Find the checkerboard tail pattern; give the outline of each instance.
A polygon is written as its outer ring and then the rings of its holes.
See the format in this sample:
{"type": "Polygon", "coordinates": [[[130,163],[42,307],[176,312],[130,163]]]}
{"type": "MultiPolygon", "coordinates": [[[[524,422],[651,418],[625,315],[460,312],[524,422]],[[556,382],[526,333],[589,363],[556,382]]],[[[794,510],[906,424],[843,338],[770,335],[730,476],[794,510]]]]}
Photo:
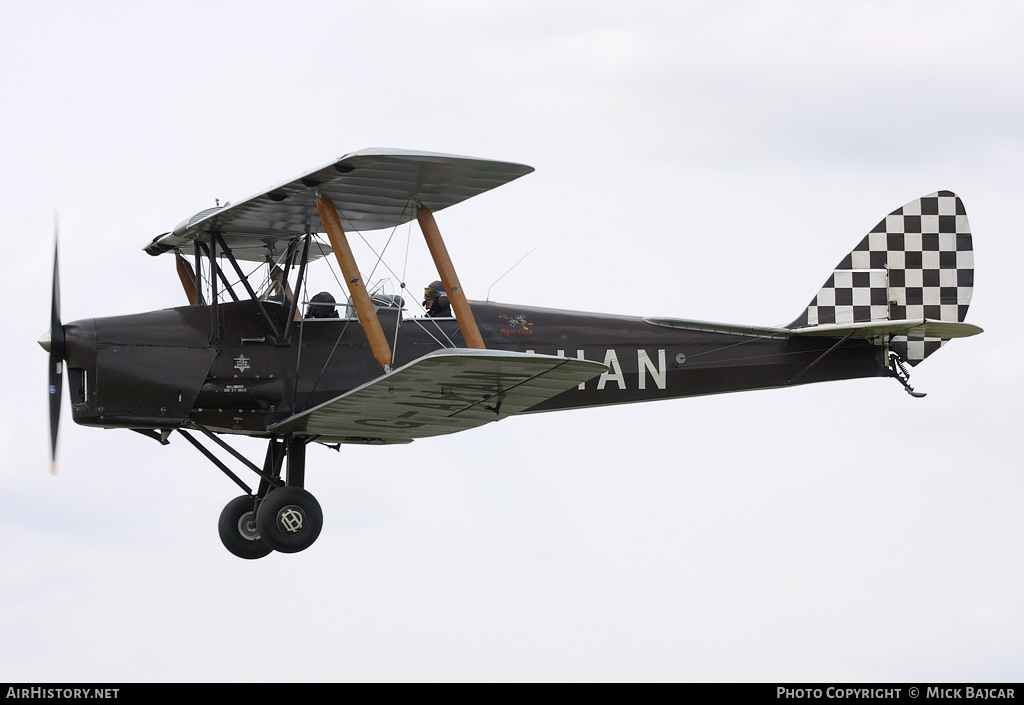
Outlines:
{"type": "MultiPolygon", "coordinates": [[[[922,319],[963,322],[972,296],[974,275],[972,239],[966,213],[960,198],[950,191],[940,191],[913,201],[889,214],[841,261],[802,315],[788,327],[795,328],[832,324],[922,319]]],[[[894,336],[889,346],[909,363],[915,365],[939,348],[947,340],[936,338],[894,336]]]]}

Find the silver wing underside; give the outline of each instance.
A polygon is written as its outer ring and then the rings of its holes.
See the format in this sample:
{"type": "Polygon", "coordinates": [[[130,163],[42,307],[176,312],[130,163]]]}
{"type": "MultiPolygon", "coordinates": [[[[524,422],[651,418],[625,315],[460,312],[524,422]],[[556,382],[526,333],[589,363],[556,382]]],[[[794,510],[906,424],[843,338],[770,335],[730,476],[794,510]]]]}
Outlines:
{"type": "Polygon", "coordinates": [[[415,439],[452,433],[476,427],[520,413],[608,370],[603,363],[537,354],[473,349],[445,349],[427,355],[349,392],[270,427],[269,432],[317,436],[319,441],[355,443],[408,443],[415,439]]]}
{"type": "MultiPolygon", "coordinates": [[[[189,245],[194,241],[210,243],[211,233],[219,232],[237,259],[259,261],[280,256],[295,239],[307,233],[323,232],[313,196],[314,189],[319,188],[333,201],[346,229],[365,231],[392,228],[416,217],[415,204],[420,203],[435,212],[506,183],[533,171],[532,167],[520,164],[436,153],[380,149],[367,149],[347,155],[318,169],[232,205],[205,210],[180,224],[172,231],[156,237],[144,250],[153,256],[189,245]]],[[[309,251],[312,259],[331,252],[327,246],[309,251]]]]}

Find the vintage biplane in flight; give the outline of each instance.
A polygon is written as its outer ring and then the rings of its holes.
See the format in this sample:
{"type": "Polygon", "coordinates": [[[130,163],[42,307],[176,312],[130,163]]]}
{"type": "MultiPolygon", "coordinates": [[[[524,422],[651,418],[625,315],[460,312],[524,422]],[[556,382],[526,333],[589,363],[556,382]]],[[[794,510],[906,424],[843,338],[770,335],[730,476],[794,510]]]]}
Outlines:
{"type": "Polygon", "coordinates": [[[533,171],[526,165],[424,152],[372,149],[353,153],[241,202],[204,210],[144,246],[147,254],[173,256],[190,305],[170,309],[61,324],[55,248],[51,325],[41,344],[50,352],[51,448],[55,459],[63,370],[66,365],[73,420],[82,425],[133,429],[166,445],[174,432],[192,444],[245,491],[221,512],[220,537],[230,552],[245,559],[306,549],[319,535],[324,519],[318,501],[304,488],[307,445],[392,444],[461,431],[518,414],[788,386],[861,377],[895,377],[912,394],[907,371],[950,339],[978,334],[982,329],[964,322],[973,289],[972,239],[961,199],[946,190],[917,199],[884,217],[837,266],[807,307],[788,327],[765,327],[574,312],[467,299],[432,214],[533,171]],[[353,257],[347,234],[392,228],[414,220],[420,225],[454,315],[440,317],[408,314],[404,297],[369,291],[353,257]],[[312,301],[305,284],[309,265],[324,257],[336,259],[346,283],[337,307],[312,301]],[[226,441],[234,433],[267,439],[266,455],[260,465],[245,458],[226,441]],[[210,449],[219,448],[256,474],[258,485],[254,491],[210,449]]]}

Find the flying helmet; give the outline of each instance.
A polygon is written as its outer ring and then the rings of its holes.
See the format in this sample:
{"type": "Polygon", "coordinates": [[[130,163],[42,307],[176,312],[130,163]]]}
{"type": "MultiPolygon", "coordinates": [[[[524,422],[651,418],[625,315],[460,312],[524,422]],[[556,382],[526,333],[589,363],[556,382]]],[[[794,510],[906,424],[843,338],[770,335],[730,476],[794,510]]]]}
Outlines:
{"type": "Polygon", "coordinates": [[[439,280],[435,280],[428,285],[424,290],[424,300],[430,300],[435,299],[445,294],[443,283],[439,280]]]}

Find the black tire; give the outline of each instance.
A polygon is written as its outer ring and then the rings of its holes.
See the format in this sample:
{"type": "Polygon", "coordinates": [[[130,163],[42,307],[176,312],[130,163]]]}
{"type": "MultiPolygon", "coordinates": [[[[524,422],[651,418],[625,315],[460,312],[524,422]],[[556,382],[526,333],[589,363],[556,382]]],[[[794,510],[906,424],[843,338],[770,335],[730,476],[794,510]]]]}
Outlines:
{"type": "Polygon", "coordinates": [[[254,498],[244,495],[234,499],[226,505],[220,516],[219,523],[219,532],[222,543],[235,556],[245,559],[257,559],[268,555],[273,549],[262,540],[256,524],[256,519],[254,515],[254,498]]]}
{"type": "Polygon", "coordinates": [[[276,551],[287,553],[299,552],[309,547],[319,535],[323,525],[323,514],[319,504],[312,494],[301,488],[292,485],[272,490],[261,503],[257,512],[256,523],[262,541],[276,551]]]}

